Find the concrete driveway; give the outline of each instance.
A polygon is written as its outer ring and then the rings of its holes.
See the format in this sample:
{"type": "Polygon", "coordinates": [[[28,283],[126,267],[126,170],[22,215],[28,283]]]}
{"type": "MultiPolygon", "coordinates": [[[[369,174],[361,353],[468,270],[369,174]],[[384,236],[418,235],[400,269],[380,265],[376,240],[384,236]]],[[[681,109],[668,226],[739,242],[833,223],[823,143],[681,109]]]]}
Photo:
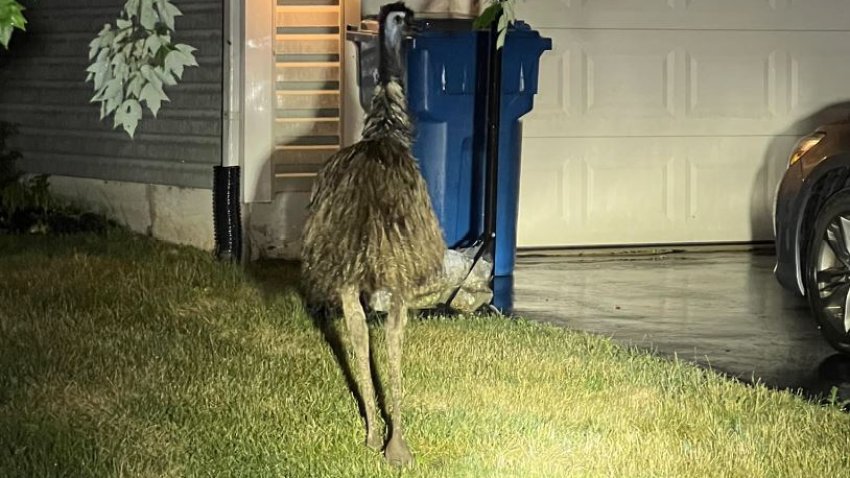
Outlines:
{"type": "Polygon", "coordinates": [[[835,353],[818,331],[804,299],[795,297],[780,287],[773,276],[774,257],[768,249],[742,252],[678,252],[655,254],[620,254],[585,256],[554,254],[520,254],[514,278],[514,309],[517,314],[536,320],[612,337],[616,341],[654,350],[663,355],[694,361],[749,383],[760,381],[770,387],[797,390],[813,398],[828,394],[834,385],[842,398],[850,398],[850,358],[835,353]]]}

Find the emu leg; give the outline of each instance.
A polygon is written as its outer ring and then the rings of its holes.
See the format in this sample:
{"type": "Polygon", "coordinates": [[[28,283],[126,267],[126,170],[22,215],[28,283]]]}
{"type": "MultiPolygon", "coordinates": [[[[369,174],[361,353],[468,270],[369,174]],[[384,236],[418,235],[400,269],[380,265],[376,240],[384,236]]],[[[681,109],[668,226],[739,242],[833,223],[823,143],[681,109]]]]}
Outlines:
{"type": "Polygon", "coordinates": [[[369,337],[365,314],[360,303],[358,290],[352,287],[341,291],[340,295],[345,321],[354,353],[358,371],[357,377],[358,391],[363,401],[365,411],[366,439],[366,446],[379,451],[383,443],[382,436],[375,431],[375,420],[376,398],[371,376],[369,352],[369,337]]]}
{"type": "Polygon", "coordinates": [[[390,439],[385,450],[385,457],[390,464],[397,466],[404,466],[412,463],[414,459],[403,437],[401,408],[402,394],[402,381],[401,364],[404,328],[408,318],[408,311],[406,303],[394,293],[386,324],[386,335],[388,351],[389,368],[392,394],[392,410],[391,415],[392,427],[390,439]]]}

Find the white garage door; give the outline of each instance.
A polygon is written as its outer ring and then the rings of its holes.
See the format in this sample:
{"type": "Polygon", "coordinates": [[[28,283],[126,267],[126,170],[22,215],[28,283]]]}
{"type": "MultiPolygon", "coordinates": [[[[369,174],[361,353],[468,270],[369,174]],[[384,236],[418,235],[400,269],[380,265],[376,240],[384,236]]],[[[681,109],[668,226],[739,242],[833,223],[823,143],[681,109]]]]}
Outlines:
{"type": "Polygon", "coordinates": [[[850,0],[530,0],[519,3],[518,16],[553,40],[553,51],[543,54],[539,91],[533,111],[524,120],[519,230],[520,247],[726,242],[772,239],[771,213],[773,192],[795,140],[821,122],[846,117],[850,109],[850,0]]]}

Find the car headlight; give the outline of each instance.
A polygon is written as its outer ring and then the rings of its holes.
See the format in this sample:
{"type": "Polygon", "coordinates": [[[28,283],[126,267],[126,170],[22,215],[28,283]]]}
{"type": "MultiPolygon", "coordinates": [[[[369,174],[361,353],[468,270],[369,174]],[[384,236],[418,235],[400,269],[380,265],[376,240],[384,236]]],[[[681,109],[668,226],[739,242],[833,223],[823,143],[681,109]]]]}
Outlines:
{"type": "Polygon", "coordinates": [[[825,133],[814,133],[799,140],[796,144],[789,159],[788,167],[794,164],[807,152],[819,143],[825,137],[825,133]]]}

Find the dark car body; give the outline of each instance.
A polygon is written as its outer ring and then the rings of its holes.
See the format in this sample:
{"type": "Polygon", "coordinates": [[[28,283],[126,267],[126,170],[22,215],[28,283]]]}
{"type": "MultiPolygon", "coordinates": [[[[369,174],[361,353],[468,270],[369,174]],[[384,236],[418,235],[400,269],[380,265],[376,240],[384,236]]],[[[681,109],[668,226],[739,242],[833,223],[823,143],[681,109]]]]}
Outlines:
{"type": "Polygon", "coordinates": [[[847,188],[850,175],[850,121],[821,126],[812,135],[823,135],[822,139],[800,156],[798,160],[788,167],[779,185],[775,200],[774,225],[777,262],[775,269],[776,278],[782,286],[801,296],[805,295],[804,272],[807,242],[809,242],[813,223],[821,206],[835,193],[847,188]]]}

